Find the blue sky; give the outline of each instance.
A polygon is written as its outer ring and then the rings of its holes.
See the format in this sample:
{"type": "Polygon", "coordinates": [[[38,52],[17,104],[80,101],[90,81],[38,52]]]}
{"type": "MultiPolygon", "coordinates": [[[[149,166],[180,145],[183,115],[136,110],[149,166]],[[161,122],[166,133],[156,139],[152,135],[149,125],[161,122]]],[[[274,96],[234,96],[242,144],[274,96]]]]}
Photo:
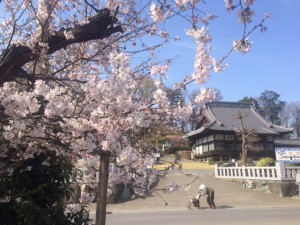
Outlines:
{"type": "MultiPolygon", "coordinates": [[[[212,74],[212,79],[203,86],[216,88],[220,90],[223,96],[223,101],[237,101],[241,99],[245,96],[258,98],[262,92],[266,90],[276,91],[280,96],[280,100],[291,102],[300,101],[300,71],[299,67],[300,63],[300,0],[257,0],[254,8],[256,12],[254,18],[254,22],[258,22],[263,16],[265,12],[272,14],[272,17],[265,24],[268,28],[267,32],[263,33],[258,30],[254,32],[250,38],[254,45],[248,54],[242,54],[234,53],[227,59],[228,69],[224,72],[216,74],[212,74]]],[[[219,0],[217,4],[216,1],[205,1],[207,9],[203,8],[204,12],[212,12],[220,17],[211,23],[210,30],[214,39],[212,43],[214,47],[213,55],[219,60],[231,48],[233,39],[238,40],[241,36],[243,28],[237,20],[236,12],[228,13],[224,7],[223,0],[219,0]]],[[[191,38],[185,37],[182,32],[182,41],[177,43],[171,42],[166,49],[162,51],[163,55],[178,56],[171,69],[169,75],[170,84],[180,80],[184,75],[193,71],[193,66],[196,47],[191,38]]],[[[177,22],[171,27],[177,31],[184,28],[184,24],[179,24],[177,22]]],[[[200,88],[193,85],[187,89],[191,90],[200,88]]]]}

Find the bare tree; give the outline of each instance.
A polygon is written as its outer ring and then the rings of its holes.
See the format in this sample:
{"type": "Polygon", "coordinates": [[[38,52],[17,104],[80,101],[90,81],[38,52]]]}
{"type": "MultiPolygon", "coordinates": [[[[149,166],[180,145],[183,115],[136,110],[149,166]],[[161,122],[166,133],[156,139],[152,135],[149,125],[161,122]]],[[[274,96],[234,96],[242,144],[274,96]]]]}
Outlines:
{"type": "Polygon", "coordinates": [[[254,136],[255,136],[255,129],[247,129],[244,124],[244,118],[248,116],[248,113],[242,112],[240,111],[235,115],[232,117],[240,121],[240,126],[239,128],[235,128],[235,130],[241,137],[242,141],[241,148],[242,148],[240,156],[242,164],[242,165],[246,165],[246,161],[248,152],[250,149],[250,142],[251,144],[250,138],[254,136]]]}
{"type": "Polygon", "coordinates": [[[290,102],[292,103],[288,103],[284,108],[281,114],[279,115],[282,122],[284,126],[290,127],[294,128],[294,136],[295,138],[299,138],[300,136],[300,102],[290,102]]]}

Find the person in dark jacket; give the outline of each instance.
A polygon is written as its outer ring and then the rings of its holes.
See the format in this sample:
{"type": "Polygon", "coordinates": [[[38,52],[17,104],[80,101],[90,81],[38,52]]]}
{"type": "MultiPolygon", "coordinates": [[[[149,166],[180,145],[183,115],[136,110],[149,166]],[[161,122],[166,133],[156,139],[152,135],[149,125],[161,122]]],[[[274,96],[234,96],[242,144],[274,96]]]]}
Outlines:
{"type": "Polygon", "coordinates": [[[214,201],[214,189],[210,187],[207,187],[203,184],[202,183],[199,187],[200,190],[199,191],[197,196],[195,197],[198,199],[202,196],[208,195],[207,196],[207,202],[210,208],[215,209],[216,207],[214,201]]]}

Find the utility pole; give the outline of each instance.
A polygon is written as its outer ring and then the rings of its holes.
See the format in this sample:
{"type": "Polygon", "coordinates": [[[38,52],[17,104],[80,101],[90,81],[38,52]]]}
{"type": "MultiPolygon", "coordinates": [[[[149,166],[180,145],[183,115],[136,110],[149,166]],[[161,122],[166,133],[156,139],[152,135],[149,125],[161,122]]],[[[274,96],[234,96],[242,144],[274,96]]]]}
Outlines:
{"type": "Polygon", "coordinates": [[[109,172],[110,152],[108,151],[101,151],[100,155],[99,176],[98,184],[97,189],[97,198],[96,217],[96,221],[95,225],[105,225],[106,221],[106,216],[107,196],[107,192],[108,182],[109,172]]]}

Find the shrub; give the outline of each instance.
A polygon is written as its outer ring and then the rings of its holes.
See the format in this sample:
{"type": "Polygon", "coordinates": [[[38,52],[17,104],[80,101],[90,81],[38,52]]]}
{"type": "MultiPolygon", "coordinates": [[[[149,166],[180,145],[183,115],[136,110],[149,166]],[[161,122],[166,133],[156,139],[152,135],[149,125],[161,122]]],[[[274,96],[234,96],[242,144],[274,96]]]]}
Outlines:
{"type": "Polygon", "coordinates": [[[212,159],[210,158],[208,161],[209,166],[210,165],[214,165],[216,162],[212,159]]]}
{"type": "Polygon", "coordinates": [[[270,166],[274,166],[275,164],[275,160],[273,158],[267,157],[266,158],[262,158],[257,162],[257,166],[262,167],[270,166]]]}
{"type": "Polygon", "coordinates": [[[247,158],[246,161],[246,165],[250,166],[254,165],[253,159],[251,158],[247,158]]]}
{"type": "MultiPolygon", "coordinates": [[[[216,164],[219,166],[222,166],[226,163],[223,161],[218,161],[216,164]]],[[[212,165],[211,163],[210,165],[212,165]]],[[[213,163],[213,162],[212,161],[212,163],[213,163]]]]}
{"type": "Polygon", "coordinates": [[[51,225],[84,225],[88,224],[89,218],[89,214],[83,205],[78,205],[76,214],[65,210],[65,199],[67,199],[72,195],[71,184],[75,182],[72,175],[74,168],[73,164],[67,159],[60,156],[56,156],[55,153],[42,153],[39,155],[35,155],[34,158],[27,159],[19,168],[15,169],[11,175],[0,178],[0,199],[6,199],[6,201],[0,201],[0,210],[1,214],[0,221],[1,225],[51,225]],[[45,164],[45,159],[51,159],[46,161],[50,164],[45,164]]]}

